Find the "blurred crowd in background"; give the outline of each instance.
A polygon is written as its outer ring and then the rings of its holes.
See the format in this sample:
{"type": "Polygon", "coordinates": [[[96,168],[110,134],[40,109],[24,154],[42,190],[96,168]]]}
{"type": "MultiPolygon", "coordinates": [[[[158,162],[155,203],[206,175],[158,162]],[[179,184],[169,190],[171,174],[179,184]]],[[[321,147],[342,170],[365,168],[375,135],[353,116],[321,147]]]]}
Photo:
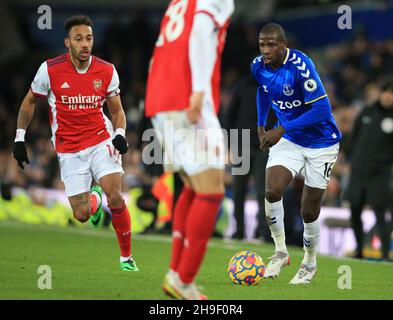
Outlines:
{"type": "MultiPolygon", "coordinates": [[[[339,156],[323,201],[324,206],[344,206],[342,195],[351,169],[347,159],[348,142],[354,120],[359,111],[371,105],[378,99],[379,83],[393,68],[393,38],[377,41],[369,40],[366,33],[354,32],[352,37],[345,42],[311,49],[303,47],[294,36],[290,36],[288,46],[301,50],[311,57],[316,65],[328,93],[337,123],[343,135],[339,156]]],[[[37,104],[33,120],[28,129],[26,137],[30,163],[23,171],[19,168],[11,153],[16,127],[18,109],[40,64],[45,60],[61,53],[44,50],[29,37],[29,33],[25,32],[25,40],[31,48],[31,54],[2,67],[2,76],[0,80],[0,180],[10,185],[23,187],[40,186],[47,188],[64,189],[60,179],[58,162],[50,140],[50,131],[47,102],[42,100],[37,104]]],[[[142,148],[141,133],[151,126],[143,114],[145,87],[149,61],[157,37],[158,29],[151,25],[143,9],[129,15],[127,24],[119,23],[115,16],[103,34],[100,46],[96,45],[93,50],[94,54],[114,64],[119,72],[122,102],[127,116],[127,136],[130,146],[129,152],[123,156],[125,189],[151,185],[155,178],[162,174],[160,168],[145,165],[141,159],[142,148]]],[[[259,54],[258,43],[259,25],[247,24],[243,19],[236,19],[229,28],[222,66],[221,107],[220,118],[225,117],[225,111],[231,101],[233,92],[240,82],[250,76],[249,66],[254,57],[259,54]]],[[[227,169],[226,185],[230,196],[232,177],[227,169]]],[[[250,192],[249,197],[255,197],[255,182],[251,179],[249,184],[250,192]]],[[[21,21],[20,28],[26,28],[21,21]]],[[[298,183],[293,186],[298,189],[298,183]]]]}

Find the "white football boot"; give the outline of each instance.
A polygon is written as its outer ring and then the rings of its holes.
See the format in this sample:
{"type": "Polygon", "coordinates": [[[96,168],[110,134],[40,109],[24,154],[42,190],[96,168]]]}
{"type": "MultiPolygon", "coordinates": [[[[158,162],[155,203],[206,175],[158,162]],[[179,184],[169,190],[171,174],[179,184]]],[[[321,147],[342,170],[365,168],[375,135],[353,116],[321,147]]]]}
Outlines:
{"type": "Polygon", "coordinates": [[[317,267],[309,267],[303,264],[302,264],[296,274],[289,283],[294,285],[299,284],[310,284],[312,279],[315,277],[317,271],[317,267]]]}
{"type": "Polygon", "coordinates": [[[269,258],[270,260],[266,267],[264,278],[273,278],[278,277],[280,273],[282,268],[290,264],[290,257],[288,253],[280,251],[276,251],[273,256],[269,258]]]}
{"type": "Polygon", "coordinates": [[[170,296],[172,298],[180,300],[207,300],[207,297],[200,292],[194,282],[187,284],[183,284],[180,279],[177,272],[171,270],[166,274],[162,288],[166,295],[170,296]]]}

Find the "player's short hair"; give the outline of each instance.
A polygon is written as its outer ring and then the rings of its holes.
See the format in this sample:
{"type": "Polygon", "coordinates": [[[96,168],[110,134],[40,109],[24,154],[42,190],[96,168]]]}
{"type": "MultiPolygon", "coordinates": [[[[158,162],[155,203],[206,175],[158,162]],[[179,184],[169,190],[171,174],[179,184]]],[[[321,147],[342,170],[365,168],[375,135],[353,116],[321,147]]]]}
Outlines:
{"type": "Polygon", "coordinates": [[[264,25],[260,32],[260,34],[274,34],[277,36],[277,40],[282,41],[286,41],[286,35],[284,30],[281,25],[280,25],[276,23],[269,23],[265,25],[264,25]]]}
{"type": "Polygon", "coordinates": [[[89,16],[83,15],[77,15],[69,17],[67,20],[66,20],[64,25],[65,31],[65,37],[68,37],[69,33],[69,32],[73,26],[82,25],[93,27],[93,23],[89,16]]]}

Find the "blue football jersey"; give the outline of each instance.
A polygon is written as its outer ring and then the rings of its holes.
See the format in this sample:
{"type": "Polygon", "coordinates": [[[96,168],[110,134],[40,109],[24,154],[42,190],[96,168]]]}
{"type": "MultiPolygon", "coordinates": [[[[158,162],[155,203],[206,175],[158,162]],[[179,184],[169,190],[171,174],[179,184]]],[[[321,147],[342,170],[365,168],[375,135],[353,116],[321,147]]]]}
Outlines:
{"type": "Polygon", "coordinates": [[[338,128],[332,113],[327,95],[318,73],[312,60],[306,55],[300,51],[287,48],[286,56],[284,62],[278,69],[274,70],[269,66],[265,65],[261,55],[256,57],[251,64],[252,75],[257,82],[259,91],[258,98],[263,108],[273,108],[278,119],[276,126],[286,124],[302,115],[311,109],[313,103],[324,103],[329,107],[330,116],[328,119],[306,126],[287,131],[283,137],[301,146],[309,148],[322,148],[331,146],[339,142],[342,136],[338,128]]]}

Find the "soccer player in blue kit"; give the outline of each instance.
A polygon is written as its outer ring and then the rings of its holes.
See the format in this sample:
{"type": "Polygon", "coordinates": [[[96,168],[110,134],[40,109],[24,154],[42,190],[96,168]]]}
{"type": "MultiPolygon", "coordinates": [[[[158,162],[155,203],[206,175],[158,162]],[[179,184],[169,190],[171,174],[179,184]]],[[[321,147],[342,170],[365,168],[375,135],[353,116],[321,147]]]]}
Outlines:
{"type": "Polygon", "coordinates": [[[265,277],[270,278],[278,277],[282,268],[290,264],[290,258],[285,242],[283,193],[296,174],[301,174],[306,178],[301,201],[301,213],[304,225],[303,246],[305,253],[299,269],[289,284],[309,284],[317,272],[316,254],[319,239],[320,225],[319,216],[322,196],[329,180],[332,169],[337,157],[341,135],[332,114],[330,103],[318,73],[311,59],[302,52],[287,47],[285,32],[279,24],[269,23],[262,28],[259,37],[259,46],[261,54],[254,59],[251,66],[253,76],[257,83],[258,132],[261,150],[270,151],[266,170],[266,185],[265,196],[266,216],[275,246],[275,251],[266,268],[265,277]],[[269,108],[273,109],[279,121],[272,130],[264,131],[269,108]]]}

